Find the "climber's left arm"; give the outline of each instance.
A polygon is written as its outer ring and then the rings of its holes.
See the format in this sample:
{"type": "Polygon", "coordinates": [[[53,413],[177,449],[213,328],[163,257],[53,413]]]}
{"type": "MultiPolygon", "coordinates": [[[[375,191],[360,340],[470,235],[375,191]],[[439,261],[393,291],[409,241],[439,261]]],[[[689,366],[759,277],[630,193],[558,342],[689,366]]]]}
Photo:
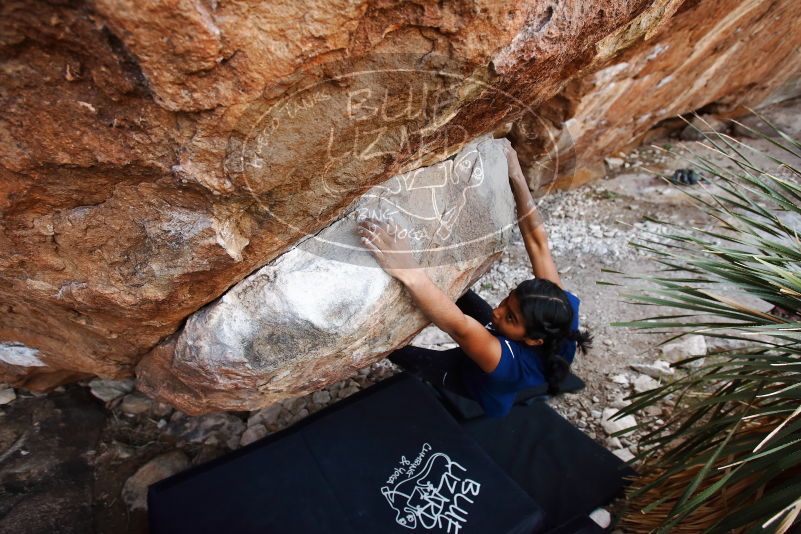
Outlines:
{"type": "Polygon", "coordinates": [[[562,281],[551,253],[547,231],[537,208],[520,165],[516,152],[507,141],[504,148],[507,158],[510,185],[515,201],[518,218],[518,224],[532,268],[535,277],[549,280],[563,289],[562,281]]]}

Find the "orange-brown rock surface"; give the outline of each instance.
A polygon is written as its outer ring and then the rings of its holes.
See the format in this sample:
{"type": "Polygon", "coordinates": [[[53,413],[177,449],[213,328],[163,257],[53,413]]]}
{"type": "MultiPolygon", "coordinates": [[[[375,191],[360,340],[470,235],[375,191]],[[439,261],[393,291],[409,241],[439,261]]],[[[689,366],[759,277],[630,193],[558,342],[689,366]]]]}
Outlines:
{"type": "MultiPolygon", "coordinates": [[[[165,337],[178,331],[187,317],[303,238],[333,222],[358,195],[392,176],[445,159],[470,140],[517,120],[518,148],[553,149],[538,137],[550,123],[577,138],[578,155],[599,156],[623,145],[659,119],[718,100],[755,102],[799,70],[789,50],[798,43],[798,7],[788,0],[760,1],[603,0],[406,2],[317,0],[272,2],[176,0],[143,3],[124,0],[59,3],[7,0],[0,7],[0,381],[40,389],[83,376],[131,377],[136,363],[165,337]],[[653,57],[662,42],[670,46],[653,57]]],[[[569,182],[563,166],[541,181],[569,182]]],[[[579,170],[592,167],[577,158],[579,170]]]]}
{"type": "Polygon", "coordinates": [[[725,117],[742,115],[752,108],[801,94],[801,4],[793,0],[763,0],[747,1],[713,0],[694,1],[686,0],[667,25],[622,53],[602,69],[572,81],[555,97],[538,108],[538,118],[525,117],[515,125],[512,137],[529,161],[528,173],[532,185],[546,186],[555,176],[555,186],[575,186],[604,175],[603,157],[639,144],[647,132],[662,121],[699,109],[725,117]],[[554,173],[546,152],[548,147],[558,147],[571,165],[563,171],[554,173]]]}

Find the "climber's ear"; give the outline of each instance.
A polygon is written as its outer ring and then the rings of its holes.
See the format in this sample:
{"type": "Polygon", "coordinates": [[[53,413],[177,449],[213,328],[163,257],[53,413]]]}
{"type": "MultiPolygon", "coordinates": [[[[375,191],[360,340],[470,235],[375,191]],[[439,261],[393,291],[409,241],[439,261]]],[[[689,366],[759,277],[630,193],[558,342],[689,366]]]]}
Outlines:
{"type": "Polygon", "coordinates": [[[534,347],[536,346],[540,346],[544,343],[544,339],[533,339],[526,337],[522,339],[524,340],[523,341],[526,345],[534,347]]]}

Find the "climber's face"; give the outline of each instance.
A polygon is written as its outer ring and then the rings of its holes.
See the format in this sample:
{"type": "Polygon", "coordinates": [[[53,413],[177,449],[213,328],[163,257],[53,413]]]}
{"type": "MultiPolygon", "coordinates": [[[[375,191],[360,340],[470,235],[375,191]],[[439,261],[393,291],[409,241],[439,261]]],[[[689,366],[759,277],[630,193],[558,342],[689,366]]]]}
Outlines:
{"type": "Polygon", "coordinates": [[[525,336],[525,328],[523,318],[518,299],[513,290],[492,312],[492,322],[493,326],[498,333],[512,340],[523,342],[530,346],[534,346],[541,345],[543,341],[539,339],[535,340],[530,339],[525,336]]]}

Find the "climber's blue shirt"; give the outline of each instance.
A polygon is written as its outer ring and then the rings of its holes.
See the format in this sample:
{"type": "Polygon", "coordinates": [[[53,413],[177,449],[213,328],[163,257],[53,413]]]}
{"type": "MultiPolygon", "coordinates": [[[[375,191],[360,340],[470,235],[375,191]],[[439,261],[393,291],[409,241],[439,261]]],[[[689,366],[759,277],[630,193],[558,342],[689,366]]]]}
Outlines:
{"type": "MultiPolygon", "coordinates": [[[[502,417],[510,411],[518,392],[524,389],[547,383],[544,373],[539,348],[526,345],[509,339],[493,331],[491,322],[484,326],[497,337],[501,343],[502,353],[497,368],[490,373],[486,373],[471,360],[466,357],[461,375],[466,387],[471,394],[482,406],[486,414],[491,417],[502,417]]],[[[557,352],[571,365],[576,351],[576,341],[565,340],[557,352]]],[[[579,298],[569,291],[565,291],[573,310],[572,330],[579,329],[579,298]]]]}

